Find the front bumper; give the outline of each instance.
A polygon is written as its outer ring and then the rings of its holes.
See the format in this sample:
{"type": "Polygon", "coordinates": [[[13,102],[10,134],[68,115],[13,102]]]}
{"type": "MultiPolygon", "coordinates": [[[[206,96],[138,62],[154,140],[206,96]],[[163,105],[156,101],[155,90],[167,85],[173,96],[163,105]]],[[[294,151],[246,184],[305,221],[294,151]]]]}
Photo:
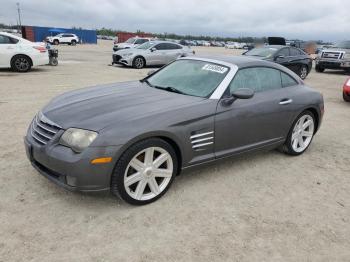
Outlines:
{"type": "Polygon", "coordinates": [[[116,160],[117,153],[120,148],[119,146],[97,147],[89,147],[83,152],[79,154],[74,153],[71,149],[57,144],[58,137],[49,144],[43,146],[38,144],[31,136],[32,135],[28,134],[24,139],[26,154],[32,165],[38,172],[56,184],[70,191],[105,191],[109,190],[111,177],[116,160]],[[113,157],[113,161],[109,163],[96,165],[91,164],[91,160],[98,157],[113,157]]]}
{"type": "Polygon", "coordinates": [[[329,59],[328,59],[318,58],[316,60],[316,65],[323,68],[328,69],[346,69],[350,68],[350,60],[329,59]]]}
{"type": "Polygon", "coordinates": [[[120,64],[128,66],[132,66],[132,57],[123,57],[117,54],[113,54],[112,57],[112,64],[120,64]]]}

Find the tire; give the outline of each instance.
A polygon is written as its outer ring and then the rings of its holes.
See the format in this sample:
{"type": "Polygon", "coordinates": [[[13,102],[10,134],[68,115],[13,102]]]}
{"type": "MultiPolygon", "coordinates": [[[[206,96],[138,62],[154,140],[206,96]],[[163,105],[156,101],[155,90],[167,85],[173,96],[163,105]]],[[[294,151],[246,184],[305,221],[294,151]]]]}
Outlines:
{"type": "Polygon", "coordinates": [[[113,172],[111,180],[111,192],[126,202],[133,205],[144,205],[155,201],[165,194],[171,185],[177,173],[178,167],[178,162],[176,154],[172,146],[163,140],[158,138],[152,138],[138,142],[127,149],[120,158],[117,163],[113,172]]]}
{"type": "Polygon", "coordinates": [[[52,57],[51,59],[50,57],[50,65],[55,66],[59,65],[58,64],[58,59],[56,57],[52,57]]]}
{"type": "Polygon", "coordinates": [[[349,95],[344,92],[343,93],[343,100],[346,102],[350,102],[350,95],[349,95]]]}
{"type": "Polygon", "coordinates": [[[59,45],[59,40],[55,39],[53,42],[54,45],[59,45]]]}
{"type": "Polygon", "coordinates": [[[325,68],[321,67],[317,65],[316,65],[315,69],[317,73],[318,72],[321,73],[325,71],[325,68]]]}
{"type": "Polygon", "coordinates": [[[314,114],[310,111],[306,110],[297,117],[292,126],[289,132],[285,143],[282,148],[283,152],[289,155],[295,156],[300,155],[305,152],[310,145],[314,136],[316,128],[316,123],[314,114]],[[308,121],[311,121],[310,124],[303,128],[308,121]]]}
{"type": "Polygon", "coordinates": [[[306,79],[306,78],[309,72],[308,69],[309,68],[305,65],[301,65],[299,69],[298,76],[299,74],[299,76],[302,80],[306,79]]]}
{"type": "Polygon", "coordinates": [[[135,57],[132,63],[133,68],[139,69],[143,69],[141,68],[145,67],[146,63],[145,59],[143,57],[139,56],[135,57]]]}
{"type": "Polygon", "coordinates": [[[11,66],[12,70],[16,71],[17,72],[27,72],[31,69],[32,65],[30,58],[24,55],[17,55],[13,57],[11,61],[11,66]]]}
{"type": "Polygon", "coordinates": [[[77,44],[76,40],[72,40],[71,43],[72,46],[75,46],[77,44]]]}

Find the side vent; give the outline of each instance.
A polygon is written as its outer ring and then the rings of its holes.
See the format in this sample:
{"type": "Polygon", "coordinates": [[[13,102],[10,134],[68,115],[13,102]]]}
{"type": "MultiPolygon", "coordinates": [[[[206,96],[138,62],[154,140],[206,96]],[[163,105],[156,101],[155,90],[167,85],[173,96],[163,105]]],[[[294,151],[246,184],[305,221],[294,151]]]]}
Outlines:
{"type": "Polygon", "coordinates": [[[204,149],[208,146],[213,144],[214,142],[214,133],[213,131],[209,131],[211,132],[199,133],[194,134],[190,137],[191,141],[192,147],[194,150],[199,150],[204,149]]]}

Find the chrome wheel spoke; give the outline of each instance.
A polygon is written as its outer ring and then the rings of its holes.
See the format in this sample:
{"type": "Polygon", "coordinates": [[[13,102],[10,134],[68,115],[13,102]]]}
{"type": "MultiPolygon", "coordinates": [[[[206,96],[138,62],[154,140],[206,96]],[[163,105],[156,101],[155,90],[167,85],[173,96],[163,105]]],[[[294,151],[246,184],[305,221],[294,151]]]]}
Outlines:
{"type": "Polygon", "coordinates": [[[135,170],[139,172],[143,171],[143,170],[145,167],[144,163],[143,163],[139,160],[137,158],[133,158],[130,163],[130,166],[134,168],[135,170]]]}
{"type": "Polygon", "coordinates": [[[147,181],[144,179],[142,179],[138,184],[135,191],[135,195],[136,199],[140,200],[142,197],[144,193],[146,185],[147,185],[147,181]]]}
{"type": "Polygon", "coordinates": [[[310,120],[309,120],[307,121],[302,125],[302,129],[304,130],[312,124],[314,123],[310,120]]]}
{"type": "Polygon", "coordinates": [[[145,153],[145,159],[144,163],[147,165],[152,165],[153,161],[154,153],[154,148],[152,147],[150,148],[148,148],[145,153]]]}
{"type": "Polygon", "coordinates": [[[169,155],[168,153],[165,153],[161,154],[155,161],[154,159],[153,165],[156,169],[157,168],[163,164],[164,162],[168,160],[170,156],[169,155]]]}
{"type": "Polygon", "coordinates": [[[161,177],[170,178],[172,174],[173,171],[172,170],[164,169],[154,169],[153,172],[154,176],[157,177],[161,177]]]}
{"type": "Polygon", "coordinates": [[[138,172],[134,174],[129,176],[125,179],[125,182],[124,182],[126,186],[129,186],[135,184],[135,183],[140,181],[143,178],[140,172],[138,172]]]}
{"type": "Polygon", "coordinates": [[[303,137],[312,137],[313,133],[314,132],[306,131],[302,131],[302,133],[301,133],[303,137]]]}
{"type": "Polygon", "coordinates": [[[156,195],[158,195],[160,192],[160,190],[156,180],[153,176],[148,182],[148,184],[152,192],[156,195]]]}

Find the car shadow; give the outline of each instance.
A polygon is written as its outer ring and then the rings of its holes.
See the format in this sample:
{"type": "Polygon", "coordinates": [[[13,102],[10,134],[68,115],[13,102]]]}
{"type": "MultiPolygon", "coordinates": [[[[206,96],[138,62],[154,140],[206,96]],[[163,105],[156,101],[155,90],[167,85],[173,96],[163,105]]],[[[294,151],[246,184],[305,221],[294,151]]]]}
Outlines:
{"type": "Polygon", "coordinates": [[[44,73],[49,72],[51,71],[48,66],[46,67],[35,67],[30,70],[31,71],[25,72],[23,73],[14,71],[11,69],[0,69],[0,76],[9,76],[24,75],[34,73],[44,73]]]}

